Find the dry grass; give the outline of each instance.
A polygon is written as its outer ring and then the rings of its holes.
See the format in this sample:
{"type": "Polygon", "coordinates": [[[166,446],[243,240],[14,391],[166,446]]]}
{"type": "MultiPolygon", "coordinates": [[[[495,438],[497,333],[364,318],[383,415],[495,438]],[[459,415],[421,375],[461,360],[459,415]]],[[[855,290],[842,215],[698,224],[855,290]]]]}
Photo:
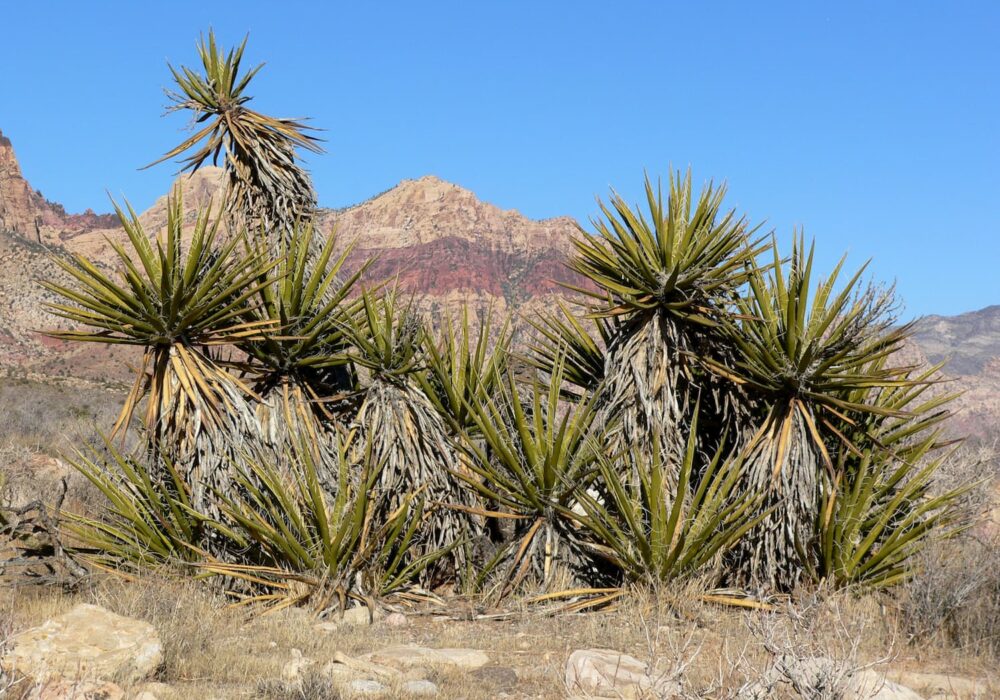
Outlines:
{"type": "Polygon", "coordinates": [[[624,651],[648,663],[656,675],[681,678],[690,697],[738,697],[738,691],[773,666],[776,654],[828,657],[848,670],[886,661],[892,668],[957,672],[974,677],[987,677],[996,666],[997,656],[956,647],[945,635],[909,646],[903,630],[908,623],[890,603],[892,599],[843,593],[818,595],[797,605],[768,612],[735,610],[699,601],[702,590],[696,583],[666,591],[632,591],[615,611],[548,617],[525,607],[502,621],[461,621],[445,615],[449,610],[427,610],[409,615],[410,625],[396,629],[378,621],[372,626],[341,626],[335,631],[320,631],[314,618],[299,609],[253,618],[231,607],[202,584],[160,575],[129,582],[115,577],[103,577],[88,590],[66,595],[47,589],[18,591],[6,613],[7,627],[18,630],[34,626],[82,601],[100,604],[120,614],[145,620],[156,626],[164,646],[165,660],[156,680],[175,686],[183,697],[281,697],[323,700],[340,697],[341,690],[317,673],[306,674],[302,685],[281,681],[281,670],[296,648],[322,668],[339,651],[354,657],[393,644],[409,643],[435,647],[467,647],[485,650],[493,662],[478,672],[432,671],[423,676],[438,684],[442,696],[485,700],[506,692],[511,697],[563,697],[563,666],[574,649],[598,647],[624,651]]]}

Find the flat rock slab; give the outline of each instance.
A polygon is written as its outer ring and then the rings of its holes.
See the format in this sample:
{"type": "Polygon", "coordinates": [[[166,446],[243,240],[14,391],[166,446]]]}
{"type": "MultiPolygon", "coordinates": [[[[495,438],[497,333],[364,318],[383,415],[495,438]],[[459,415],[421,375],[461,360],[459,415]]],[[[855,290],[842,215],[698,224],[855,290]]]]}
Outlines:
{"type": "Polygon", "coordinates": [[[629,698],[649,697],[672,698],[680,694],[681,688],[676,684],[666,680],[653,678],[650,674],[647,664],[632,656],[608,649],[586,649],[574,651],[567,661],[565,672],[565,684],[572,697],[629,698]]]}
{"type": "Polygon", "coordinates": [[[138,682],[152,674],[162,661],[162,646],[155,628],[148,623],[120,616],[96,605],[80,604],[66,613],[15,636],[10,649],[2,660],[5,666],[40,682],[53,678],[113,680],[124,683],[138,682]]]}
{"type": "Polygon", "coordinates": [[[415,666],[436,667],[449,667],[467,670],[474,670],[489,664],[490,658],[480,650],[456,648],[436,649],[411,645],[399,645],[388,647],[361,657],[374,663],[401,668],[407,668],[415,666]]]}
{"type": "Polygon", "coordinates": [[[886,675],[894,681],[919,691],[925,696],[970,699],[1000,697],[1000,686],[991,683],[984,679],[941,673],[890,670],[886,675]]]}
{"type": "Polygon", "coordinates": [[[29,696],[30,700],[122,700],[126,697],[123,689],[114,683],[107,682],[54,680],[34,690],[29,696]]]}

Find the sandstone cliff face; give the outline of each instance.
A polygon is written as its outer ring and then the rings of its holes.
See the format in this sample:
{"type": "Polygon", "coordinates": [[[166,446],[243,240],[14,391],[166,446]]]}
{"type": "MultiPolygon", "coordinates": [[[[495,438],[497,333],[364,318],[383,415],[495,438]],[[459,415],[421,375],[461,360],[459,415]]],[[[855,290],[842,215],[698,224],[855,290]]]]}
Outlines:
{"type": "Polygon", "coordinates": [[[116,220],[113,215],[95,213],[89,209],[81,214],[68,214],[62,206],[47,201],[38,191],[34,190],[23,176],[10,140],[0,132],[0,231],[9,232],[38,243],[58,245],[75,236],[96,229],[113,227],[116,220]]]}
{"type": "Polygon", "coordinates": [[[39,209],[39,196],[32,190],[22,174],[14,153],[11,141],[0,132],[0,231],[10,231],[22,236],[30,236],[40,240],[41,213],[39,209]]]}

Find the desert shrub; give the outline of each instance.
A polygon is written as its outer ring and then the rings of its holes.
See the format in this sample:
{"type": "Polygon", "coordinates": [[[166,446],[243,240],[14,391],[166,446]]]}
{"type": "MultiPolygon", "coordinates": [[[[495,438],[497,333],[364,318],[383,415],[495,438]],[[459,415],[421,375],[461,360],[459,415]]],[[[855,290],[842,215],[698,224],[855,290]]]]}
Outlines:
{"type": "Polygon", "coordinates": [[[921,553],[914,563],[916,571],[905,583],[900,598],[900,609],[903,628],[913,641],[939,640],[948,646],[1000,658],[1000,545],[1000,537],[967,534],[957,538],[937,542],[921,553]]]}

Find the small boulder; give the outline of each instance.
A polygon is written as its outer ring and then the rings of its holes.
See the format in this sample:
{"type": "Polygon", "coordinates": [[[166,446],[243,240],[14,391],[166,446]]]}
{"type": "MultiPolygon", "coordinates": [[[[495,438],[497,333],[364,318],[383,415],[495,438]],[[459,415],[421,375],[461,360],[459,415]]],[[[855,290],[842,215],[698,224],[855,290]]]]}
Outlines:
{"type": "Polygon", "coordinates": [[[365,697],[378,697],[386,695],[389,689],[387,686],[375,680],[365,679],[352,680],[348,685],[348,688],[352,694],[365,697]]]}
{"type": "Polygon", "coordinates": [[[377,612],[373,612],[368,606],[357,606],[343,611],[342,617],[336,622],[349,626],[366,626],[371,624],[373,619],[377,619],[381,616],[377,612]]]}
{"type": "Polygon", "coordinates": [[[398,628],[407,626],[409,622],[408,618],[403,613],[393,612],[386,616],[384,620],[384,624],[389,627],[393,627],[398,628]]]}
{"type": "Polygon", "coordinates": [[[138,682],[150,676],[162,662],[162,646],[155,628],[148,623],[120,616],[96,605],[80,604],[66,613],[15,636],[9,650],[2,659],[2,665],[40,682],[55,678],[103,680],[113,679],[126,683],[138,682]]]}
{"type": "Polygon", "coordinates": [[[438,695],[439,691],[436,684],[428,680],[413,680],[404,682],[401,686],[401,691],[406,694],[416,697],[434,697],[438,695]]]}
{"type": "Polygon", "coordinates": [[[654,696],[660,698],[670,698],[680,694],[681,690],[677,684],[663,679],[655,679],[650,675],[647,664],[632,656],[608,649],[575,650],[566,662],[565,683],[569,692],[587,697],[632,698],[654,696]]]}

